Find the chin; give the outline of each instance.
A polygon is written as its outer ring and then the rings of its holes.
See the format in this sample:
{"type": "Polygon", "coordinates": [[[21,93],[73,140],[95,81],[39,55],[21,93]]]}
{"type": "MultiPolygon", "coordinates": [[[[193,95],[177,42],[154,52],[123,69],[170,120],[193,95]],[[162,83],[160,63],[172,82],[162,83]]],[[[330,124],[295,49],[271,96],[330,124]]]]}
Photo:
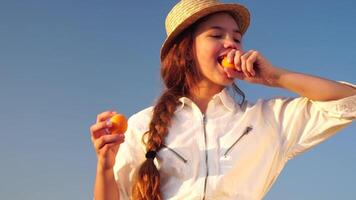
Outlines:
{"type": "Polygon", "coordinates": [[[223,85],[227,86],[233,83],[234,82],[234,78],[229,78],[225,73],[225,75],[222,81],[224,84],[223,85]]]}
{"type": "Polygon", "coordinates": [[[223,86],[224,87],[230,86],[234,81],[234,78],[225,78],[225,79],[221,81],[219,85],[223,86]]]}

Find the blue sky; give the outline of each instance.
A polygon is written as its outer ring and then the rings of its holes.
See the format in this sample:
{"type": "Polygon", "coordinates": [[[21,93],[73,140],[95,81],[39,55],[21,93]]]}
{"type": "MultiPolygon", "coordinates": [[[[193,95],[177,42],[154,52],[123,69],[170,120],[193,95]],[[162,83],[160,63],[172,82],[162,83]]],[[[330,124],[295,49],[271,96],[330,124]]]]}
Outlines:
{"type": "MultiPolygon", "coordinates": [[[[128,116],[152,104],[160,93],[161,86],[159,76],[159,49],[165,37],[164,19],[169,9],[176,1],[161,0],[149,1],[88,1],[0,0],[0,163],[0,199],[59,199],[91,199],[96,165],[96,159],[89,135],[89,127],[95,120],[97,114],[105,110],[114,109],[128,116]]],[[[245,49],[258,49],[274,64],[295,71],[312,74],[335,80],[341,80],[355,83],[356,67],[356,14],[354,10],[356,2],[351,0],[335,1],[307,0],[295,1],[272,0],[268,1],[247,0],[239,2],[247,6],[251,11],[252,19],[250,27],[244,38],[245,49]]],[[[352,199],[356,194],[354,186],[356,163],[356,144],[355,125],[354,123],[334,137],[311,150],[290,161],[265,199],[269,200],[332,199],[352,199]]],[[[296,96],[286,91],[237,82],[245,92],[249,100],[254,101],[259,98],[267,98],[275,96],[296,96]]]]}

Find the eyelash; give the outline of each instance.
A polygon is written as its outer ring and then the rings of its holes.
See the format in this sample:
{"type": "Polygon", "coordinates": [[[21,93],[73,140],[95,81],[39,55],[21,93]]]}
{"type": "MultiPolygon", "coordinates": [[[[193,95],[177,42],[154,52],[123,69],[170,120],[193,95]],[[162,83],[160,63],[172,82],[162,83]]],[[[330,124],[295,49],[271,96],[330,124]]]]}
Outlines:
{"type": "MultiPolygon", "coordinates": [[[[220,38],[223,36],[221,35],[213,35],[211,37],[216,38],[220,38]]],[[[238,39],[234,39],[234,40],[236,43],[240,43],[242,42],[238,39]]]]}
{"type": "Polygon", "coordinates": [[[221,35],[212,35],[212,37],[217,38],[221,38],[223,36],[221,35]]]}
{"type": "Polygon", "coordinates": [[[236,43],[240,43],[242,42],[238,39],[234,39],[234,40],[236,43]]]}

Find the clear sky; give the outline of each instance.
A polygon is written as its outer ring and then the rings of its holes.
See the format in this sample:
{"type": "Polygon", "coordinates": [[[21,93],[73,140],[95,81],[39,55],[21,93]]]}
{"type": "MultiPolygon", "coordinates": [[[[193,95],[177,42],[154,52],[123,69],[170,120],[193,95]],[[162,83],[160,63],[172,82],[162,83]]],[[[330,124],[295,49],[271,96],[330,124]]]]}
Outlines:
{"type": "MultiPolygon", "coordinates": [[[[63,0],[59,1],[43,0],[0,0],[0,198],[15,200],[26,199],[30,200],[47,199],[55,200],[70,199],[91,199],[96,165],[96,158],[90,139],[89,128],[95,121],[97,114],[108,109],[114,109],[128,116],[152,104],[160,93],[161,87],[159,76],[159,49],[165,37],[164,22],[165,17],[170,8],[176,1],[167,0],[139,1],[108,0],[104,1],[82,0],[75,1],[63,0]]],[[[306,0],[293,1],[271,0],[267,1],[245,0],[240,2],[250,9],[252,16],[251,25],[244,39],[245,49],[256,49],[262,52],[273,64],[300,72],[312,74],[335,80],[356,83],[356,11],[356,1],[306,0]]],[[[355,122],[337,135],[313,149],[289,162],[265,199],[272,200],[353,199],[356,195],[355,185],[356,175],[356,127],[355,122]]],[[[275,96],[296,96],[291,93],[278,89],[274,89],[237,82],[245,92],[249,100],[254,101],[259,98],[267,98],[275,96]]]]}

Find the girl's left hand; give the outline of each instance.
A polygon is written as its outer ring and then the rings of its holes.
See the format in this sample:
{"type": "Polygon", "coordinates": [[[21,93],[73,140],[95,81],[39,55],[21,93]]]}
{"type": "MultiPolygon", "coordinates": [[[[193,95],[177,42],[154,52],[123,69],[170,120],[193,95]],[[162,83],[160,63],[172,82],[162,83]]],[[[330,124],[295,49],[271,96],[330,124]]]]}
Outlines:
{"type": "Polygon", "coordinates": [[[227,54],[227,58],[230,63],[234,63],[235,68],[224,68],[228,76],[232,78],[235,78],[253,83],[262,84],[267,86],[276,87],[278,78],[279,78],[282,71],[281,69],[275,67],[265,58],[259,52],[254,50],[250,50],[244,53],[240,51],[236,50],[232,50],[227,54]]]}

